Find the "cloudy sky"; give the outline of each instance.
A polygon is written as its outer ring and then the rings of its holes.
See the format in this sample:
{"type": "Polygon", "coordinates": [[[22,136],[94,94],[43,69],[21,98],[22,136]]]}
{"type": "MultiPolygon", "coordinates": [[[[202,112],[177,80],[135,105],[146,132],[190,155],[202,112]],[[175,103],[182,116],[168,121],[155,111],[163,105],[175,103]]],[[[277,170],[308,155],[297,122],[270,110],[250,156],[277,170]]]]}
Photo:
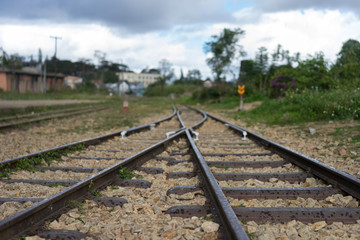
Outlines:
{"type": "Polygon", "coordinates": [[[247,58],[254,58],[258,47],[265,46],[271,54],[279,43],[291,53],[300,52],[302,57],[322,51],[327,59],[334,61],[343,43],[350,38],[360,40],[360,0],[304,0],[300,1],[290,0],[136,0],[30,0],[0,0],[0,46],[9,54],[17,53],[23,56],[33,55],[36,59],[40,47],[44,56],[54,56],[54,40],[49,36],[59,36],[57,57],[61,59],[77,60],[81,58],[88,58],[97,63],[94,53],[98,49],[106,54],[106,59],[115,62],[124,63],[137,72],[146,67],[157,67],[160,59],[168,59],[173,65],[178,76],[180,67],[186,73],[188,69],[199,69],[205,77],[211,77],[211,73],[205,62],[206,56],[203,51],[204,43],[210,40],[212,35],[219,34],[224,27],[231,28],[240,27],[246,34],[240,41],[247,53],[247,58]]]}

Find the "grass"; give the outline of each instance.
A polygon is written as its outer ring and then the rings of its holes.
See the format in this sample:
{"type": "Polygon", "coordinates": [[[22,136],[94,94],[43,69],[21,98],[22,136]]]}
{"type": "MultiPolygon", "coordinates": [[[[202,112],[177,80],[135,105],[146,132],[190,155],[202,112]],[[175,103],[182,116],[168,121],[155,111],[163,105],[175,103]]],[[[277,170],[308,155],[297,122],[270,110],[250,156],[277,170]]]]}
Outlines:
{"type": "Polygon", "coordinates": [[[60,149],[60,150],[43,153],[40,154],[36,156],[19,160],[14,164],[12,165],[0,165],[0,179],[3,178],[9,178],[11,174],[12,174],[14,169],[19,170],[35,171],[36,170],[35,166],[43,166],[45,162],[49,167],[53,161],[61,161],[61,156],[65,156],[70,153],[83,150],[86,148],[83,144],[78,144],[76,145],[70,146],[64,149],[60,149]]]}
{"type": "Polygon", "coordinates": [[[217,168],[221,168],[227,170],[230,168],[227,166],[218,166],[216,165],[213,167],[217,168]]]}
{"type": "Polygon", "coordinates": [[[91,194],[95,197],[101,197],[101,192],[99,190],[93,189],[92,188],[94,184],[92,180],[91,180],[88,187],[91,194]]]}
{"type": "Polygon", "coordinates": [[[249,121],[263,122],[269,124],[278,124],[282,125],[287,124],[299,124],[311,121],[336,120],[352,119],[356,120],[360,120],[360,89],[345,90],[335,89],[336,90],[320,91],[308,91],[300,93],[292,93],[281,99],[265,99],[262,105],[250,111],[232,114],[234,118],[239,118],[249,121]]]}
{"type": "Polygon", "coordinates": [[[355,155],[351,155],[350,158],[355,159],[355,161],[360,161],[358,158],[359,158],[360,141],[360,122],[358,122],[358,124],[354,126],[347,126],[335,128],[334,132],[329,133],[330,136],[333,136],[333,142],[337,141],[339,142],[338,146],[342,146],[346,145],[348,150],[352,151],[352,152],[356,153],[355,155]]]}
{"type": "Polygon", "coordinates": [[[155,97],[148,98],[148,97],[133,99],[129,101],[129,110],[127,114],[123,113],[122,103],[122,99],[116,97],[110,98],[106,101],[110,109],[103,111],[93,113],[91,117],[82,119],[82,123],[78,123],[70,128],[61,129],[57,130],[59,134],[76,133],[84,133],[90,131],[98,132],[103,131],[116,129],[119,130],[133,127],[139,125],[140,119],[144,118],[151,114],[161,112],[165,110],[170,112],[172,108],[171,106],[172,102],[169,98],[155,97]]]}
{"type": "Polygon", "coordinates": [[[26,93],[20,93],[8,91],[5,92],[3,91],[0,92],[0,99],[3,100],[40,100],[63,99],[77,99],[98,100],[102,100],[108,95],[107,91],[90,90],[88,91],[77,91],[66,89],[62,90],[58,90],[56,93],[56,98],[53,97],[55,97],[54,92],[50,91],[46,93],[42,94],[28,92],[26,93]]]}
{"type": "Polygon", "coordinates": [[[122,167],[121,169],[120,167],[119,174],[119,178],[122,179],[131,179],[135,177],[135,178],[139,179],[143,179],[144,177],[142,175],[136,174],[136,173],[132,171],[127,169],[126,167],[122,167]]]}
{"type": "MultiPolygon", "coordinates": [[[[103,103],[82,103],[80,104],[58,105],[33,106],[30,106],[22,108],[6,108],[0,109],[0,117],[18,116],[18,118],[7,120],[0,121],[3,122],[13,121],[20,120],[29,119],[37,117],[41,117],[45,115],[37,115],[35,114],[53,111],[58,111],[76,108],[80,108],[99,105],[103,103]],[[23,115],[34,115],[24,118],[20,117],[23,115]]],[[[52,113],[55,114],[61,114],[59,113],[52,113]]],[[[66,113],[68,112],[63,112],[66,113]]]]}
{"type": "Polygon", "coordinates": [[[80,202],[75,200],[69,200],[68,205],[72,208],[77,208],[80,214],[84,214],[85,213],[83,208],[84,202],[80,202]]]}
{"type": "Polygon", "coordinates": [[[215,221],[214,216],[212,214],[208,214],[208,215],[202,217],[201,219],[204,221],[215,221]]]}

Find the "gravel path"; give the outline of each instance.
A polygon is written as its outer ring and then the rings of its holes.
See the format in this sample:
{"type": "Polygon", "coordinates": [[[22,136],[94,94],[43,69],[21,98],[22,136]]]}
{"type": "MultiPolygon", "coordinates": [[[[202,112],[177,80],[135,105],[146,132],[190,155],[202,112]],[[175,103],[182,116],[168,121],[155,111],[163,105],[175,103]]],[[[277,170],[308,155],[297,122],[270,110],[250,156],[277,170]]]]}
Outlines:
{"type": "Polygon", "coordinates": [[[211,111],[211,113],[239,126],[243,127],[249,130],[261,135],[270,140],[280,143],[285,146],[322,162],[335,168],[350,174],[360,179],[360,148],[352,149],[351,144],[352,138],[350,137],[340,136],[342,143],[330,134],[335,132],[336,128],[344,127],[359,126],[359,122],[349,121],[345,122],[337,121],[333,121],[314,123],[309,123],[299,126],[295,125],[285,126],[269,126],[259,123],[250,125],[240,120],[236,120],[226,117],[227,111],[211,111]],[[314,134],[310,134],[309,128],[314,128],[317,132],[314,134]]]}
{"type": "MultiPolygon", "coordinates": [[[[121,130],[121,129],[112,129],[106,130],[98,129],[97,126],[99,121],[104,121],[102,116],[104,116],[108,113],[111,113],[115,116],[119,116],[119,121],[121,121],[121,109],[112,109],[67,118],[48,121],[40,125],[30,126],[25,129],[21,129],[14,131],[0,133],[0,161],[1,161],[28,154],[65,144],[98,136],[104,134],[121,130]]],[[[139,125],[149,123],[168,116],[173,112],[169,110],[159,114],[155,114],[150,117],[141,118],[139,125]]],[[[122,129],[129,128],[125,126],[122,129]]]]}
{"type": "Polygon", "coordinates": [[[101,101],[93,100],[0,100],[0,109],[3,108],[3,109],[8,108],[22,108],[38,106],[49,106],[64,105],[68,105],[86,103],[97,103],[101,101]]]}
{"type": "MultiPolygon", "coordinates": [[[[185,220],[162,215],[158,220],[147,221],[147,214],[154,216],[163,212],[162,208],[153,208],[151,190],[137,190],[136,199],[142,199],[138,204],[125,204],[123,208],[118,207],[110,208],[99,205],[92,201],[85,201],[83,208],[86,214],[79,216],[79,209],[74,209],[49,224],[49,228],[56,229],[62,228],[64,224],[70,229],[91,233],[98,237],[90,228],[93,222],[97,223],[95,230],[106,235],[105,229],[113,229],[112,233],[116,236],[122,234],[129,237],[135,234],[143,239],[149,239],[164,238],[171,239],[179,235],[179,230],[174,226],[181,225],[184,239],[191,239],[191,235],[197,238],[204,237],[203,221],[196,217],[185,220]],[[147,234],[143,235],[138,231],[140,227],[146,228],[147,234]],[[122,224],[123,228],[115,228],[116,224],[122,224]],[[162,227],[156,228],[151,228],[152,224],[162,227]],[[128,224],[126,220],[131,220],[134,224],[128,224]],[[139,205],[147,206],[140,209],[139,205]],[[124,218],[116,217],[120,215],[124,218]],[[79,221],[80,216],[83,221],[79,221]]],[[[269,139],[281,143],[286,146],[355,176],[360,177],[360,163],[359,158],[353,158],[350,150],[338,143],[327,133],[340,124],[331,122],[323,125],[308,124],[300,128],[296,126],[274,126],[270,127],[260,124],[249,126],[239,120],[233,120],[225,117],[223,112],[213,112],[214,115],[219,116],[231,122],[260,134],[269,139]],[[308,126],[317,128],[317,132],[314,136],[307,132],[308,126]]],[[[115,131],[120,129],[113,129],[106,131],[94,131],[92,127],[97,116],[95,112],[85,119],[81,116],[69,119],[55,120],[28,129],[0,134],[0,159],[4,160],[37,151],[115,131]],[[89,131],[83,132],[70,131],[85,124],[89,131]]],[[[267,224],[259,225],[254,222],[244,223],[245,229],[255,239],[360,239],[360,221],[356,224],[344,224],[336,222],[332,224],[321,222],[307,225],[297,221],[292,221],[284,224],[267,224]]],[[[339,195],[334,195],[322,200],[316,200],[299,198],[295,200],[241,200],[228,198],[233,206],[254,206],[265,205],[269,206],[338,207],[349,206],[358,208],[358,201],[350,197],[339,195]]],[[[180,185],[196,185],[195,179],[184,179],[168,180],[161,174],[156,178],[143,172],[136,172],[159,188],[180,185]]],[[[251,180],[239,182],[219,181],[224,186],[260,186],[264,187],[285,186],[289,183],[281,181],[265,182],[251,180]]],[[[211,157],[206,157],[206,161],[233,160],[247,161],[282,160],[278,155],[247,157],[227,156],[223,158],[211,157]]],[[[164,174],[180,167],[181,171],[190,171],[193,167],[191,163],[175,165],[173,169],[168,169],[165,161],[151,160],[144,166],[159,167],[165,169],[164,174]]],[[[7,203],[0,206],[0,212],[4,217],[12,215],[21,208],[29,207],[33,203],[7,203]]],[[[201,136],[208,131],[202,129],[215,129],[226,132],[226,127],[212,127],[211,124],[200,128],[200,140],[198,144],[205,152],[209,153],[223,149],[219,146],[209,144],[201,145],[201,136]]],[[[116,189],[109,187],[101,192],[106,196],[127,196],[131,199],[133,189],[124,188],[116,189]]],[[[168,197],[171,201],[203,201],[202,192],[191,194],[183,199],[177,199],[184,197],[174,196],[168,197]]],[[[212,167],[212,172],[257,172],[256,169],[241,168],[237,169],[227,169],[212,167]]],[[[269,168],[267,172],[295,172],[299,169],[291,164],[280,168],[269,168]]],[[[148,118],[141,119],[141,124],[147,123],[169,115],[171,110],[148,118]]],[[[310,178],[304,183],[308,186],[326,186],[320,181],[310,178]]],[[[115,153],[108,154],[108,156],[131,156],[132,152],[124,150],[121,154],[115,153]]],[[[93,161],[93,166],[101,166],[105,161],[93,161]]],[[[91,154],[98,154],[99,147],[93,147],[91,154]]],[[[43,179],[48,179],[50,171],[42,173],[43,179]]],[[[156,203],[168,198],[160,194],[156,203]]],[[[13,174],[13,178],[22,178],[22,173],[13,174]]],[[[212,232],[207,235],[209,239],[217,235],[212,232]]],[[[39,189],[40,192],[45,193],[49,187],[39,189]]],[[[89,161],[84,161],[80,164],[89,166],[89,161]]],[[[187,159],[183,156],[171,156],[180,159],[187,159]]],[[[169,152],[164,152],[160,156],[169,156],[169,152]]],[[[127,150],[137,150],[137,146],[131,147],[127,150]]],[[[233,148],[226,148],[226,152],[231,152],[233,148]]],[[[116,142],[108,142],[109,145],[114,145],[116,142]]],[[[31,177],[37,174],[26,173],[31,177]]],[[[69,175],[70,179],[76,179],[76,177],[69,175]]],[[[109,239],[114,238],[113,234],[108,236],[109,239]]],[[[51,191],[57,191],[56,188],[50,188],[51,191]]],[[[350,142],[351,138],[344,141],[350,142]]],[[[80,178],[88,176],[85,174],[80,178]]],[[[360,154],[359,149],[356,154],[360,154]]]]}
{"type": "MultiPolygon", "coordinates": [[[[257,224],[253,221],[249,222],[240,219],[246,231],[252,239],[340,239],[344,238],[355,239],[360,239],[360,220],[355,224],[350,224],[346,225],[337,222],[330,224],[323,221],[312,224],[304,224],[297,221],[292,221],[285,224],[257,224]]],[[[246,153],[255,152],[266,153],[267,151],[261,147],[253,147],[249,149],[243,149],[242,146],[251,146],[249,140],[240,140],[241,137],[228,129],[224,125],[213,120],[208,120],[197,130],[200,134],[197,144],[202,154],[221,153],[246,153]],[[217,141],[216,136],[222,139],[217,141]],[[228,147],[229,143],[233,147],[228,147]],[[208,144],[212,144],[210,148],[208,144]]],[[[295,200],[287,199],[252,199],[246,200],[227,197],[232,207],[293,207],[316,208],[329,208],[350,207],[355,209],[359,207],[359,201],[351,196],[345,196],[340,194],[336,194],[321,200],[299,197],[295,200]]],[[[321,180],[309,177],[303,181],[291,183],[287,181],[283,181],[276,178],[272,178],[267,181],[262,181],[255,179],[250,179],[242,181],[238,181],[230,180],[217,182],[221,187],[262,188],[287,188],[328,187],[330,186],[321,180]]],[[[282,172],[301,172],[302,170],[290,163],[277,168],[235,168],[213,167],[210,168],[212,172],[220,173],[247,172],[259,172],[268,173],[273,172],[277,173],[282,172]]],[[[282,160],[278,155],[274,154],[270,156],[228,156],[223,157],[213,156],[211,157],[205,156],[205,161],[252,161],[277,160],[282,160]]],[[[286,133],[286,139],[283,133],[273,133],[272,137],[276,136],[275,141],[283,141],[288,144],[290,138],[286,133]]],[[[269,128],[261,128],[262,132],[270,133],[269,128]]],[[[260,128],[256,125],[257,133],[260,128]]]]}

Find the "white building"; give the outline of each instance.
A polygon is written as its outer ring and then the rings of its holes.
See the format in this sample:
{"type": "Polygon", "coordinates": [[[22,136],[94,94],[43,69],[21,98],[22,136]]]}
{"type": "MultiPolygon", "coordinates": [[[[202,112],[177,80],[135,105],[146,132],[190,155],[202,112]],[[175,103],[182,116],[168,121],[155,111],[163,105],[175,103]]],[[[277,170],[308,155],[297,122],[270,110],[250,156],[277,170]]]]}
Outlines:
{"type": "Polygon", "coordinates": [[[159,71],[146,70],[144,70],[140,73],[130,72],[121,72],[115,73],[118,75],[119,81],[125,81],[125,80],[131,83],[141,82],[144,85],[145,89],[149,85],[157,81],[161,76],[158,72],[159,71]]]}

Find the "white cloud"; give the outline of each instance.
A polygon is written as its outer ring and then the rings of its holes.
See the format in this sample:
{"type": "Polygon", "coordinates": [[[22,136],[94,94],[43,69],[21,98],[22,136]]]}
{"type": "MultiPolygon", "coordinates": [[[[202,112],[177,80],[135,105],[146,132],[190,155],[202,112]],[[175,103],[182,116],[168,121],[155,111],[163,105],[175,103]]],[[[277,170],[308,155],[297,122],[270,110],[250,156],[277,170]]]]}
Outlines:
{"type": "MultiPolygon", "coordinates": [[[[43,56],[54,56],[54,40],[48,36],[54,35],[63,37],[58,42],[58,58],[63,59],[77,60],[81,58],[87,58],[94,59],[94,50],[105,52],[108,60],[128,64],[131,69],[138,71],[146,67],[157,67],[159,60],[165,58],[174,64],[177,76],[181,67],[185,75],[188,69],[200,69],[204,78],[212,75],[206,64],[206,56],[203,52],[203,46],[205,42],[211,40],[211,36],[220,33],[224,27],[230,28],[241,27],[246,33],[244,38],[240,39],[240,43],[248,53],[248,58],[254,58],[258,48],[262,46],[266,46],[271,54],[279,43],[286,49],[290,50],[291,54],[299,51],[304,58],[308,54],[313,54],[318,51],[324,51],[325,57],[334,61],[343,43],[350,38],[360,40],[360,32],[355,30],[360,28],[360,21],[355,15],[349,12],[342,12],[335,10],[318,11],[314,10],[281,12],[273,13],[262,13],[255,9],[247,8],[233,14],[237,21],[233,23],[178,25],[173,26],[169,31],[139,33],[135,34],[125,33],[103,25],[95,24],[52,24],[44,22],[38,25],[34,26],[18,22],[9,24],[0,23],[0,46],[10,54],[17,53],[23,56],[37,55],[38,49],[42,48],[43,56]],[[242,20],[250,16],[256,16],[256,21],[251,22],[242,20]]],[[[234,68],[238,66],[239,62],[234,62],[234,68]]]]}
{"type": "Polygon", "coordinates": [[[356,39],[360,39],[360,33],[354,30],[360,28],[360,20],[351,12],[343,13],[337,10],[318,11],[314,10],[307,10],[305,11],[293,11],[263,14],[256,24],[247,24],[243,26],[246,32],[246,36],[242,41],[245,48],[249,53],[249,57],[253,58],[258,48],[261,46],[267,47],[269,52],[273,52],[279,43],[286,49],[290,50],[290,53],[300,52],[304,58],[308,54],[313,54],[320,51],[324,52],[325,57],[334,61],[343,43],[350,38],[356,39]]]}

